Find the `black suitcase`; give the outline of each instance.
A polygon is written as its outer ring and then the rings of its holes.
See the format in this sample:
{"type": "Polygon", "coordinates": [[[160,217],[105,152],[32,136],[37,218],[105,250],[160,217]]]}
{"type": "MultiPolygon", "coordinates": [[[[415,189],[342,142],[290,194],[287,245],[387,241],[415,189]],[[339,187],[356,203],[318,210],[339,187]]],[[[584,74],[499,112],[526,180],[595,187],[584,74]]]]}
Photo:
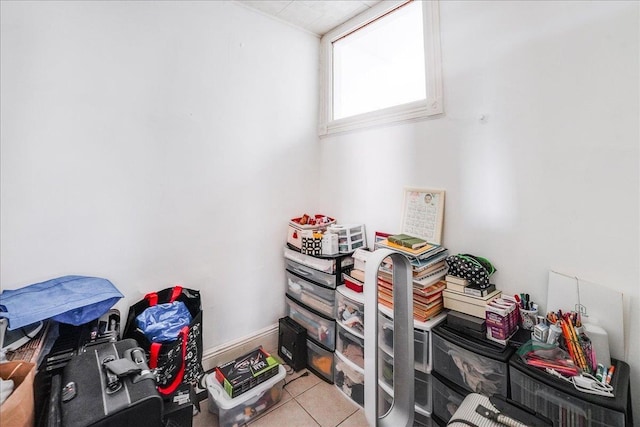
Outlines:
{"type": "Polygon", "coordinates": [[[97,345],[87,348],[85,352],[73,357],[64,369],[62,377],[60,399],[61,423],[62,427],[111,426],[116,427],[162,426],[163,401],[157,390],[154,378],[147,366],[143,351],[133,339],[124,340],[97,345]],[[122,376],[118,377],[112,370],[106,368],[103,364],[116,361],[127,367],[128,373],[114,368],[122,376]],[[130,364],[126,359],[133,361],[135,365],[130,364]],[[140,369],[128,369],[132,366],[140,369]]]}

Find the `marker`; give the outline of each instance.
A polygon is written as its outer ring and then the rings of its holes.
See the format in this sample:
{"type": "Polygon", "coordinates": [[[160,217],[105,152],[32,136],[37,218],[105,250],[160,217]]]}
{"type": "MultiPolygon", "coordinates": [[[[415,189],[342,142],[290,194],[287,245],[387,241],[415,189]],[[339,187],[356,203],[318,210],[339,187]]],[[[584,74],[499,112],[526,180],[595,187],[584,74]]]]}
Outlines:
{"type": "Polygon", "coordinates": [[[606,376],[606,379],[605,384],[609,385],[611,381],[612,377],[615,367],[614,365],[611,365],[606,376]]]}
{"type": "Polygon", "coordinates": [[[606,380],[606,373],[605,368],[602,364],[598,363],[595,376],[598,381],[604,384],[606,380]]]}

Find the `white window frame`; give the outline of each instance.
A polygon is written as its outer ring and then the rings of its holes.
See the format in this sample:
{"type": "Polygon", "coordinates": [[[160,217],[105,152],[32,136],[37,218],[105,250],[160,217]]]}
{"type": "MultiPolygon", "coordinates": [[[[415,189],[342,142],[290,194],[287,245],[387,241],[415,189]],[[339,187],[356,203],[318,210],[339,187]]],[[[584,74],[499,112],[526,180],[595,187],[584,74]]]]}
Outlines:
{"type": "Polygon", "coordinates": [[[423,26],[425,57],[426,99],[343,118],[333,121],[333,43],[337,40],[407,3],[407,0],[394,0],[392,1],[382,1],[365,12],[348,21],[325,35],[321,39],[320,61],[321,67],[320,108],[318,132],[320,136],[378,125],[414,120],[443,113],[441,53],[440,46],[439,0],[413,0],[423,2],[423,26]]]}

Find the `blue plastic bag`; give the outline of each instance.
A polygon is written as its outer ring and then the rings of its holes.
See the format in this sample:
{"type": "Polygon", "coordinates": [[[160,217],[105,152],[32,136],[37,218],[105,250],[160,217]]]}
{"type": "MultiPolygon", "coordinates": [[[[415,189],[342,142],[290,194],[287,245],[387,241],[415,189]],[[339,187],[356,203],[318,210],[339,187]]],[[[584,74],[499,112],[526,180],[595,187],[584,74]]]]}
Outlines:
{"type": "Polygon", "coordinates": [[[184,303],[179,300],[174,302],[155,305],[144,310],[141,314],[136,317],[136,325],[143,333],[149,341],[160,343],[172,341],[176,339],[179,333],[182,328],[189,325],[192,319],[190,312],[184,303]]]}
{"type": "Polygon", "coordinates": [[[8,329],[12,330],[43,320],[50,318],[57,321],[77,326],[96,319],[104,314],[123,297],[116,287],[108,280],[102,278],[81,276],[65,276],[13,290],[4,290],[0,295],[0,317],[7,317],[9,324],[8,329]]]}

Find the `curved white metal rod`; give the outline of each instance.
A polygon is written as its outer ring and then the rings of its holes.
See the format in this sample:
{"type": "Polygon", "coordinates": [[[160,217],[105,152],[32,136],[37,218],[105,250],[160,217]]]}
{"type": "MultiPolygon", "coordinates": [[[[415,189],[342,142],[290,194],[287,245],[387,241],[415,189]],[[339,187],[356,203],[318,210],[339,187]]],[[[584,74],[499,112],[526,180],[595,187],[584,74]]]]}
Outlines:
{"type": "Polygon", "coordinates": [[[412,270],[410,262],[403,254],[387,249],[377,249],[367,260],[365,270],[365,283],[364,287],[365,303],[364,310],[365,330],[365,416],[370,426],[391,427],[413,426],[415,401],[414,388],[414,360],[412,270]],[[386,257],[391,257],[393,265],[393,295],[394,329],[393,344],[394,348],[393,371],[394,398],[390,410],[378,418],[378,302],[377,293],[378,269],[386,257]]]}

